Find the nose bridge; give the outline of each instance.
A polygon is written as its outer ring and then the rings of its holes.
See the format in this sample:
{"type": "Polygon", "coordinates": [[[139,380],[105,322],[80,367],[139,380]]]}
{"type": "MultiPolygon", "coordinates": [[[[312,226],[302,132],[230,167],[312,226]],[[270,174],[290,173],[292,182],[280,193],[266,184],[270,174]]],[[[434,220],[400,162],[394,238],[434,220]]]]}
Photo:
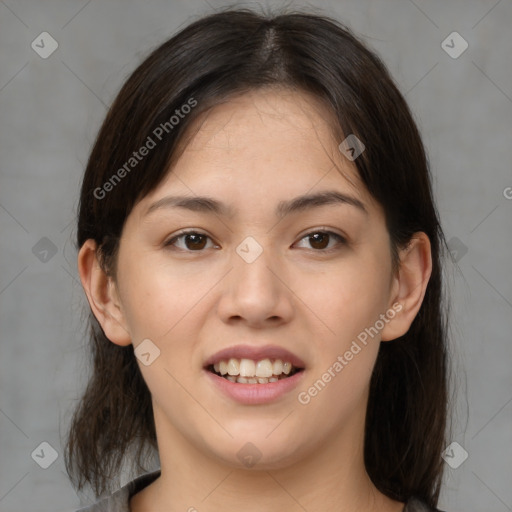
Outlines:
{"type": "Polygon", "coordinates": [[[265,241],[261,238],[261,243],[252,236],[248,236],[236,247],[232,257],[232,263],[233,269],[230,273],[230,283],[222,298],[220,310],[225,320],[232,317],[240,317],[253,324],[264,321],[270,318],[278,317],[282,319],[289,318],[291,311],[291,306],[288,289],[277,276],[280,272],[281,263],[279,258],[268,244],[269,237],[265,241]]]}
{"type": "Polygon", "coordinates": [[[268,237],[263,241],[263,237],[259,237],[260,242],[253,236],[247,236],[236,248],[236,258],[233,254],[233,262],[235,269],[235,279],[238,284],[247,287],[246,293],[256,293],[254,292],[269,294],[273,296],[277,293],[274,273],[269,269],[279,266],[278,258],[269,242],[270,238],[268,237]]]}

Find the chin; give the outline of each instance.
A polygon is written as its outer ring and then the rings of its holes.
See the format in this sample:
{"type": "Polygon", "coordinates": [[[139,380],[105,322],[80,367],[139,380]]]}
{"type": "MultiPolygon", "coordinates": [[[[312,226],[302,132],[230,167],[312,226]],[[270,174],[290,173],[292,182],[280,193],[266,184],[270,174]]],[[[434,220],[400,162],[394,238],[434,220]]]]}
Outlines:
{"type": "Polygon", "coordinates": [[[226,444],[222,450],[218,450],[218,446],[212,450],[211,456],[220,462],[234,469],[244,469],[253,471],[262,470],[273,470],[284,469],[297,463],[303,458],[306,451],[305,446],[299,447],[290,443],[290,437],[284,436],[276,436],[276,438],[271,440],[267,438],[268,430],[264,434],[258,435],[254,433],[237,436],[226,444]]]}

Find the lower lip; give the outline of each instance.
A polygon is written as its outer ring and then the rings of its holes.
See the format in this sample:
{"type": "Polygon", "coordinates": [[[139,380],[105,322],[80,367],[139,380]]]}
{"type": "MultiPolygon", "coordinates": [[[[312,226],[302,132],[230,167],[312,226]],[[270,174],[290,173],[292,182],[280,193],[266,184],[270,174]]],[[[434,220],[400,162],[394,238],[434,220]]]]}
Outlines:
{"type": "Polygon", "coordinates": [[[226,395],[232,399],[242,404],[253,405],[270,403],[277,400],[287,393],[296,388],[303,377],[304,370],[297,372],[293,376],[282,379],[275,382],[264,384],[248,384],[234,383],[207,370],[204,370],[215,385],[226,395]]]}

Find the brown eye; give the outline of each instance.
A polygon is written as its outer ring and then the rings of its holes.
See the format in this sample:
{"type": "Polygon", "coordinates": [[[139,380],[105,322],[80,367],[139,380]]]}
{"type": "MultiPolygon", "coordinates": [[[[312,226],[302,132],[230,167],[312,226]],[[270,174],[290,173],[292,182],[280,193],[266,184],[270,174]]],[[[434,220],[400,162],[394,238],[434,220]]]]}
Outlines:
{"type": "Polygon", "coordinates": [[[342,245],[346,243],[346,240],[342,236],[332,232],[328,231],[316,231],[308,234],[300,240],[302,241],[306,239],[312,248],[318,251],[323,251],[328,250],[334,247],[329,243],[334,239],[338,241],[338,245],[342,245]]]}
{"type": "Polygon", "coordinates": [[[198,234],[188,234],[186,235],[185,236],[185,245],[190,249],[199,249],[199,250],[204,248],[206,244],[206,238],[204,235],[198,234]]]}
{"type": "Polygon", "coordinates": [[[184,232],[174,237],[164,244],[167,246],[173,246],[179,250],[191,252],[198,252],[206,248],[207,242],[212,240],[205,234],[193,231],[184,232]]]}
{"type": "Polygon", "coordinates": [[[330,238],[329,234],[325,233],[314,233],[316,234],[309,235],[309,238],[311,246],[316,249],[326,249],[329,243],[330,239],[330,238]]]}

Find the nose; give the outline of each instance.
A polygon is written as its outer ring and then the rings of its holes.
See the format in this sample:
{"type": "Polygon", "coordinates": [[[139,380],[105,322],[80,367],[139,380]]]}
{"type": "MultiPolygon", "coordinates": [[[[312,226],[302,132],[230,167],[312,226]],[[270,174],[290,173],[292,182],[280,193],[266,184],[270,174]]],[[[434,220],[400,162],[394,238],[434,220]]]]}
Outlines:
{"type": "Polygon", "coordinates": [[[271,249],[265,247],[262,252],[254,261],[246,260],[234,251],[231,262],[233,267],[224,281],[222,293],[218,306],[218,312],[223,321],[230,324],[241,323],[253,328],[275,327],[288,322],[292,319],[294,311],[293,304],[293,292],[287,284],[287,275],[283,263],[273,254],[271,249]]]}

